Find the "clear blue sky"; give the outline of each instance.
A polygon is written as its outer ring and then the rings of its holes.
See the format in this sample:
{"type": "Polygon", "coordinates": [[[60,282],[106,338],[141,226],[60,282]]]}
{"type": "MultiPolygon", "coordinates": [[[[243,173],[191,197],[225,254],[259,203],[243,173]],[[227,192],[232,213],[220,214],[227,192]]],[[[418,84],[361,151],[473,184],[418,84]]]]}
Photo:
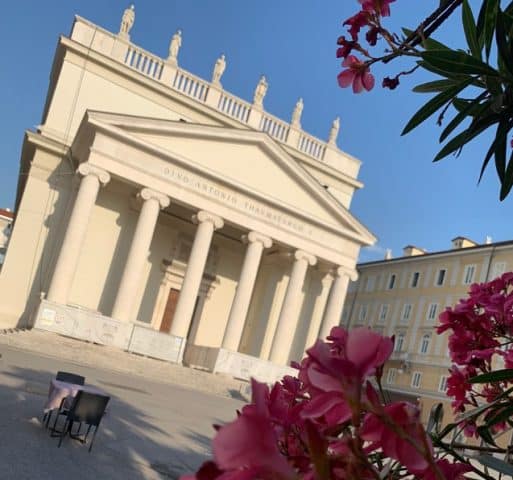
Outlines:
{"type": "MultiPolygon", "coordinates": [[[[485,144],[480,143],[469,148],[458,158],[450,158],[436,164],[430,162],[438,149],[437,138],[439,130],[434,121],[403,138],[400,133],[407,120],[428,97],[411,93],[411,87],[426,78],[423,74],[407,80],[394,93],[378,87],[384,74],[400,70],[399,64],[375,71],[378,86],[373,92],[356,96],[349,89],[342,90],[335,84],[339,66],[335,53],[337,36],[344,31],[340,23],[358,9],[357,0],[288,0],[251,2],[238,0],[141,0],[136,5],[136,19],[131,36],[135,43],[159,55],[166,56],[170,36],[180,27],[183,31],[183,44],[179,59],[183,67],[205,78],[209,78],[213,63],[220,53],[226,53],[228,66],[222,81],[225,89],[249,100],[260,74],[266,73],[270,86],[265,102],[265,109],[287,120],[298,97],[304,97],[303,128],[322,138],[326,138],[332,118],[341,116],[340,147],[363,161],[360,177],[366,187],[355,195],[352,211],[379,239],[376,247],[362,252],[361,261],[382,258],[384,248],[391,248],[397,256],[404,245],[413,244],[434,251],[449,248],[452,237],[462,234],[482,243],[488,234],[496,241],[513,239],[513,197],[500,204],[498,200],[498,182],[493,164],[478,188],[477,181],[485,144]]],[[[117,31],[122,13],[129,3],[123,0],[49,0],[42,2],[29,0],[24,2],[4,2],[0,19],[0,41],[2,52],[0,75],[1,135],[0,206],[13,207],[23,131],[39,125],[58,34],[69,33],[74,14],[80,15],[112,31],[117,31]]],[[[413,27],[438,1],[397,0],[393,5],[389,25],[413,27]]],[[[454,21],[444,27],[439,37],[452,45],[461,45],[459,22],[454,21]]],[[[479,4],[481,0],[472,0],[471,5],[479,4]]]]}

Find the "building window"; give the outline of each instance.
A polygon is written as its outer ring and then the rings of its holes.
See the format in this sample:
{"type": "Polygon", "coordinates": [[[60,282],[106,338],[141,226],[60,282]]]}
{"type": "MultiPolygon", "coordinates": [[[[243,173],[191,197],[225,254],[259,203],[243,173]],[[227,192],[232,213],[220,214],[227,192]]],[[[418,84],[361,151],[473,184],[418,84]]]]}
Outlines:
{"type": "Polygon", "coordinates": [[[427,354],[430,346],[431,339],[431,335],[429,334],[424,334],[422,338],[420,348],[420,353],[423,354],[427,354]]]}
{"type": "Polygon", "coordinates": [[[388,313],[389,305],[387,304],[382,304],[381,307],[379,317],[379,322],[385,322],[388,313]]]}
{"type": "Polygon", "coordinates": [[[395,274],[391,274],[389,278],[388,289],[390,290],[394,288],[395,283],[396,279],[396,275],[395,274]]]}
{"type": "Polygon", "coordinates": [[[420,372],[414,372],[412,376],[411,387],[416,388],[420,388],[421,384],[422,377],[422,373],[420,372]]]}
{"type": "Polygon", "coordinates": [[[493,267],[491,279],[494,279],[502,275],[506,270],[506,262],[496,262],[493,267]]]}
{"type": "Polygon", "coordinates": [[[395,340],[394,351],[398,352],[402,352],[403,351],[405,336],[405,334],[401,332],[396,335],[395,340]]]}
{"type": "Polygon", "coordinates": [[[397,373],[397,369],[393,368],[391,368],[388,370],[387,377],[387,383],[390,384],[394,384],[395,382],[396,377],[397,373]]]}
{"type": "Polygon", "coordinates": [[[439,386],[438,391],[439,389],[439,392],[445,393],[447,389],[447,386],[448,376],[444,375],[443,374],[440,378],[439,386]]]}
{"type": "Polygon", "coordinates": [[[440,269],[436,278],[436,284],[437,286],[441,286],[444,284],[446,273],[446,269],[440,269]]]}
{"type": "Polygon", "coordinates": [[[366,321],[367,315],[367,306],[365,305],[361,305],[359,311],[358,321],[361,322],[361,323],[366,321]]]}
{"type": "Polygon", "coordinates": [[[403,308],[401,320],[403,322],[408,322],[410,318],[412,309],[412,305],[410,304],[405,304],[403,308]]]}
{"type": "Polygon", "coordinates": [[[469,285],[473,283],[476,269],[476,265],[466,265],[464,271],[463,280],[463,284],[465,285],[469,285]]]}
{"type": "Polygon", "coordinates": [[[367,292],[371,292],[374,290],[375,282],[375,278],[374,276],[370,276],[366,278],[365,287],[365,291],[367,292]]]}
{"type": "Polygon", "coordinates": [[[435,303],[431,303],[428,308],[427,314],[427,318],[429,321],[433,321],[436,320],[439,304],[435,303]]]}
{"type": "Polygon", "coordinates": [[[411,286],[412,288],[416,288],[418,285],[420,276],[420,272],[414,272],[412,276],[411,282],[411,286]]]}

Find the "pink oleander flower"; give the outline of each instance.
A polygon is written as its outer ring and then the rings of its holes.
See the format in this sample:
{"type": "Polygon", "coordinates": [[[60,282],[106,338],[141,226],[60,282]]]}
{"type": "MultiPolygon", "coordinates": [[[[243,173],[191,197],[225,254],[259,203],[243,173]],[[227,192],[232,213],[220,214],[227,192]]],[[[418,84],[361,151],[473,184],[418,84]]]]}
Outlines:
{"type": "Polygon", "coordinates": [[[366,63],[363,62],[353,55],[349,55],[341,65],[345,67],[349,67],[339,74],[337,78],[340,87],[345,88],[351,85],[354,93],[360,93],[364,90],[370,91],[374,87],[375,81],[374,77],[371,73],[366,63]]]}
{"type": "Polygon", "coordinates": [[[432,456],[433,453],[431,443],[420,422],[420,410],[412,404],[405,402],[397,402],[384,407],[383,413],[379,416],[374,413],[366,414],[360,433],[361,438],[371,443],[369,451],[381,449],[385,455],[398,461],[412,472],[423,472],[430,466],[425,456],[432,456]],[[405,434],[422,450],[424,454],[419,453],[412,443],[404,439],[405,434]],[[397,432],[399,427],[401,433],[397,432]]]}
{"type": "Polygon", "coordinates": [[[344,59],[349,56],[354,48],[358,45],[357,42],[353,41],[345,40],[347,39],[343,36],[342,36],[338,38],[337,43],[337,44],[341,46],[337,49],[336,53],[336,57],[339,58],[344,58],[344,59]]]}
{"type": "Polygon", "coordinates": [[[385,17],[390,15],[390,4],[396,1],[394,0],[358,0],[361,5],[363,10],[367,12],[379,15],[385,17]]]}
{"type": "Polygon", "coordinates": [[[371,18],[369,13],[363,10],[346,20],[343,24],[345,26],[349,26],[348,30],[351,36],[353,41],[358,41],[358,35],[362,27],[369,25],[371,18]]]}
{"type": "MultiPolygon", "coordinates": [[[[436,462],[438,468],[442,473],[445,479],[446,480],[465,480],[467,477],[464,476],[465,473],[472,471],[472,468],[468,465],[461,463],[452,463],[445,459],[441,459],[436,462]]],[[[437,480],[438,478],[436,474],[432,469],[429,469],[423,474],[422,479],[425,480],[437,480]]]]}

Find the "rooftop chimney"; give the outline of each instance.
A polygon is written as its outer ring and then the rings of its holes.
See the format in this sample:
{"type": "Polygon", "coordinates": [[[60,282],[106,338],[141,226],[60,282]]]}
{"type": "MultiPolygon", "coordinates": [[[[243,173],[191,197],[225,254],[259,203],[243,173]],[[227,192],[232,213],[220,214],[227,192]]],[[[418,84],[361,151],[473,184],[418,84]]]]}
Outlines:
{"type": "Polygon", "coordinates": [[[426,250],[420,248],[412,245],[408,245],[403,248],[403,256],[408,257],[413,256],[424,255],[426,252],[426,250]]]}
{"type": "Polygon", "coordinates": [[[485,244],[487,244],[487,245],[492,243],[492,237],[487,235],[485,240],[485,244]]]}
{"type": "Polygon", "coordinates": [[[452,239],[452,248],[455,249],[459,249],[472,247],[477,246],[477,243],[465,237],[459,236],[452,239]]]}
{"type": "Polygon", "coordinates": [[[392,258],[392,250],[390,249],[386,249],[385,255],[384,258],[386,260],[391,260],[392,258]]]}

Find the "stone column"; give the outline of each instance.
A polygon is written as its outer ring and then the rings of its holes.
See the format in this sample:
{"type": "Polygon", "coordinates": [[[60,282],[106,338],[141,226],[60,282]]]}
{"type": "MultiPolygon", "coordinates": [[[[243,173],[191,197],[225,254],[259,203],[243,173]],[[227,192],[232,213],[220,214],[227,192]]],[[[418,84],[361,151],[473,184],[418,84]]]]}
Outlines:
{"type": "Polygon", "coordinates": [[[48,300],[56,303],[67,304],[76,269],[86,233],[91,213],[96,201],[100,185],[104,185],[110,181],[109,173],[88,163],[82,163],[78,168],[77,173],[83,175],[59,254],[47,296],[48,300]]]}
{"type": "Polygon", "coordinates": [[[188,263],[171,327],[170,333],[176,337],[186,338],[191,323],[194,307],[201,283],[214,231],[222,227],[224,224],[223,220],[219,217],[204,211],[200,211],[197,215],[193,216],[193,222],[198,224],[188,263]]]}
{"type": "Polygon", "coordinates": [[[130,321],[134,320],[137,314],[137,307],[135,301],[144,264],[147,258],[157,221],[160,209],[169,206],[170,201],[167,196],[144,187],[138,195],[143,202],[130,248],[115,301],[111,316],[117,320],[126,321],[130,321]]]}
{"type": "Polygon", "coordinates": [[[280,314],[270,353],[270,361],[280,365],[285,365],[289,355],[292,341],[297,324],[301,305],[301,293],[308,266],[312,266],[316,264],[317,258],[301,250],[297,250],[294,255],[295,259],[280,314]]]}
{"type": "Polygon", "coordinates": [[[334,273],[335,277],[330,294],[321,329],[319,334],[319,338],[324,339],[329,335],[332,328],[339,325],[341,320],[343,308],[346,296],[349,279],[349,273],[344,267],[338,267],[334,273]]]}
{"type": "Polygon", "coordinates": [[[271,239],[255,232],[251,232],[246,236],[242,238],[248,245],[234,299],[231,308],[227,324],[222,343],[222,348],[236,352],[238,350],[254,287],[262,255],[264,248],[270,248],[272,244],[271,239]]]}

